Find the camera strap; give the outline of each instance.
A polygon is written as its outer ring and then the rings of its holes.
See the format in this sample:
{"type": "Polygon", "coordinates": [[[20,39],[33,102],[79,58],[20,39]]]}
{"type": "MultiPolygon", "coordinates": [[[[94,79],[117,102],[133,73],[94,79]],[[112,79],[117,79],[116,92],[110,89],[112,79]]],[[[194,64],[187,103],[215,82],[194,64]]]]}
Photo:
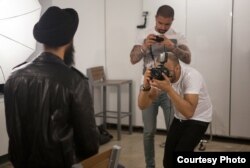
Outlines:
{"type": "Polygon", "coordinates": [[[152,48],[152,44],[150,47],[150,53],[151,57],[154,62],[154,67],[156,67],[156,63],[154,57],[152,48]]]}

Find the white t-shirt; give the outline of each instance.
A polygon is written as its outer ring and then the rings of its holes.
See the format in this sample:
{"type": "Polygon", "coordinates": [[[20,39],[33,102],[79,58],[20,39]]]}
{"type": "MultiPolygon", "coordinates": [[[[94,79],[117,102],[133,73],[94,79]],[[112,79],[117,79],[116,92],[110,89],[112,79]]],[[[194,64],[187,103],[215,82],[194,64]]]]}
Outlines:
{"type": "MultiPolygon", "coordinates": [[[[207,89],[205,82],[201,74],[195,69],[185,64],[181,63],[180,62],[181,68],[181,74],[179,80],[175,83],[172,84],[172,86],[176,92],[182,96],[183,98],[184,94],[199,94],[199,97],[197,106],[195,111],[194,114],[191,119],[196,120],[207,122],[211,122],[212,118],[212,105],[207,89]]],[[[186,119],[174,106],[175,113],[175,117],[182,120],[186,120],[186,119]]]]}
{"type": "MultiPolygon", "coordinates": [[[[162,46],[157,43],[153,45],[152,46],[152,51],[154,58],[154,60],[153,59],[150,53],[150,50],[148,50],[146,51],[146,55],[143,59],[143,68],[150,68],[154,67],[154,61],[155,60],[160,56],[160,54],[164,52],[164,51],[164,47],[162,46]]],[[[166,37],[171,40],[172,39],[176,40],[177,42],[176,46],[177,45],[181,45],[182,44],[187,45],[187,41],[185,37],[179,33],[175,32],[171,27],[164,35],[166,37]]],[[[136,45],[142,45],[144,41],[150,33],[151,34],[160,35],[159,31],[158,33],[154,28],[152,29],[147,29],[144,31],[140,32],[140,34],[138,34],[136,41],[136,45]]],[[[165,51],[165,52],[169,52],[167,51],[165,51]]]]}

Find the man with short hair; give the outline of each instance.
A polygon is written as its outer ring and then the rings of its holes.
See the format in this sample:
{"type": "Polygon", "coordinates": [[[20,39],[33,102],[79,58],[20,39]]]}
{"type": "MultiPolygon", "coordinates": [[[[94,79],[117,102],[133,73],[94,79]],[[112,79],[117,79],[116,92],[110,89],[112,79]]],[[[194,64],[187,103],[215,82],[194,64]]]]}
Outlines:
{"type": "Polygon", "coordinates": [[[86,77],[72,66],[74,62],[73,53],[74,55],[73,38],[78,26],[79,20],[77,12],[71,8],[62,9],[58,7],[53,6],[48,8],[35,25],[33,31],[34,36],[36,40],[44,45],[44,52],[33,61],[17,68],[8,79],[5,85],[4,95],[7,130],[9,138],[9,150],[10,160],[16,168],[38,167],[51,168],[60,167],[69,168],[74,164],[87,158],[97,153],[99,146],[99,134],[95,122],[93,104],[89,90],[88,81],[86,77]]]}
{"type": "MultiPolygon", "coordinates": [[[[184,36],[176,32],[171,27],[174,20],[174,10],[171,6],[163,5],[158,8],[155,18],[155,26],[153,29],[151,28],[139,35],[136,43],[131,51],[130,56],[130,60],[132,64],[135,64],[142,60],[143,60],[143,75],[147,67],[148,68],[155,67],[155,61],[160,55],[162,53],[169,51],[175,53],[180,60],[187,64],[191,63],[191,54],[189,49],[187,45],[187,41],[184,36]]],[[[142,110],[142,114],[144,127],[143,133],[144,145],[144,150],[146,166],[148,168],[155,168],[155,163],[154,156],[155,158],[154,145],[154,138],[156,130],[156,125],[158,112],[158,108],[161,107],[164,115],[166,128],[168,129],[173,117],[173,113],[171,111],[171,105],[170,101],[166,92],[161,92],[158,96],[152,103],[152,104],[145,109],[142,110]]],[[[141,90],[147,91],[149,88],[141,84],[141,90]]]]}
{"type": "Polygon", "coordinates": [[[138,98],[138,104],[141,110],[146,108],[151,105],[157,95],[155,92],[160,92],[157,90],[160,90],[167,93],[171,100],[173,104],[174,108],[174,119],[170,127],[169,131],[167,135],[166,143],[164,153],[164,159],[163,163],[165,168],[170,168],[174,167],[174,152],[187,151],[193,151],[200,141],[204,135],[207,128],[212,119],[212,105],[205,82],[201,74],[195,69],[185,64],[179,62],[178,58],[172,53],[168,53],[168,60],[164,63],[164,67],[168,69],[168,74],[161,73],[165,80],[158,80],[154,78],[152,79],[151,71],[149,68],[145,73],[143,83],[144,86],[150,88],[148,91],[141,91],[138,98]]]}

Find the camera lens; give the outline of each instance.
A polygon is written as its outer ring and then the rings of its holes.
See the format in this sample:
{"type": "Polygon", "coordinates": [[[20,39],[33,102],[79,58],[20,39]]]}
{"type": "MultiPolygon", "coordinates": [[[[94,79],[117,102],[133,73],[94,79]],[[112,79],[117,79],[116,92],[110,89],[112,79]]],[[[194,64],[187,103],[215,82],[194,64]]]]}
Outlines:
{"type": "Polygon", "coordinates": [[[164,80],[164,78],[162,74],[163,72],[166,76],[171,77],[169,71],[166,67],[162,66],[158,66],[160,67],[152,68],[151,71],[151,78],[159,80],[164,80]]]}
{"type": "Polygon", "coordinates": [[[152,76],[156,77],[160,76],[160,71],[159,73],[157,69],[153,69],[152,72],[152,76]]]}
{"type": "Polygon", "coordinates": [[[165,39],[159,36],[155,36],[155,41],[157,42],[161,42],[165,39]]]}
{"type": "Polygon", "coordinates": [[[162,76],[162,72],[160,68],[152,68],[151,71],[151,77],[154,79],[160,80],[164,80],[164,77],[162,76]]]}

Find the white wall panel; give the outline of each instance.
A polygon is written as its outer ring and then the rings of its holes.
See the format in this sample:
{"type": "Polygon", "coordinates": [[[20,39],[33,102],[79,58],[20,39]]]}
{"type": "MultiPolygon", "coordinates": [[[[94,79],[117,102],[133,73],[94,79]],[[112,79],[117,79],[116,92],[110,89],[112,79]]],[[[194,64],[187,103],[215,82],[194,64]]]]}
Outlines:
{"type": "Polygon", "coordinates": [[[250,6],[250,0],[235,0],[234,2],[233,39],[233,48],[232,63],[232,90],[231,113],[231,135],[233,136],[250,138],[250,95],[250,74],[249,76],[250,68],[250,18],[249,20],[250,12],[249,8],[250,6]]]}
{"type": "Polygon", "coordinates": [[[36,43],[32,32],[34,24],[36,23],[40,15],[41,7],[37,0],[2,0],[0,3],[0,47],[1,45],[0,52],[0,65],[3,70],[5,78],[7,79],[11,72],[13,67],[19,64],[24,62],[35,50],[35,45],[36,43]]]}
{"type": "MultiPolygon", "coordinates": [[[[141,23],[142,4],[142,0],[106,0],[106,63],[106,67],[107,77],[111,79],[132,79],[133,81],[132,110],[133,108],[133,119],[135,120],[134,125],[142,125],[141,116],[141,112],[137,106],[137,98],[140,84],[142,68],[142,64],[140,63],[133,65],[130,62],[130,52],[132,48],[135,43],[135,38],[137,34],[136,26],[141,23]]],[[[116,109],[116,96],[114,90],[110,89],[109,91],[111,94],[109,101],[108,99],[109,109],[116,109]]],[[[123,99],[122,102],[122,109],[123,111],[127,110],[128,105],[127,96],[127,89],[125,86],[122,90],[123,99]]],[[[123,123],[128,124],[127,119],[124,118],[123,123]]]]}
{"type": "Polygon", "coordinates": [[[213,133],[220,135],[229,135],[229,119],[230,85],[230,79],[231,35],[231,18],[232,0],[198,0],[188,0],[187,7],[187,34],[189,45],[191,49],[192,55],[192,66],[196,67],[203,75],[206,81],[212,101],[213,105],[213,133]]]}
{"type": "Polygon", "coordinates": [[[79,25],[76,33],[74,38],[75,52],[75,59],[76,67],[84,73],[86,74],[86,69],[93,66],[101,65],[105,65],[105,42],[104,35],[105,37],[104,29],[105,31],[104,24],[104,0],[62,0],[53,0],[52,3],[54,5],[59,6],[62,8],[74,8],[78,12],[79,18],[79,25]]]}

